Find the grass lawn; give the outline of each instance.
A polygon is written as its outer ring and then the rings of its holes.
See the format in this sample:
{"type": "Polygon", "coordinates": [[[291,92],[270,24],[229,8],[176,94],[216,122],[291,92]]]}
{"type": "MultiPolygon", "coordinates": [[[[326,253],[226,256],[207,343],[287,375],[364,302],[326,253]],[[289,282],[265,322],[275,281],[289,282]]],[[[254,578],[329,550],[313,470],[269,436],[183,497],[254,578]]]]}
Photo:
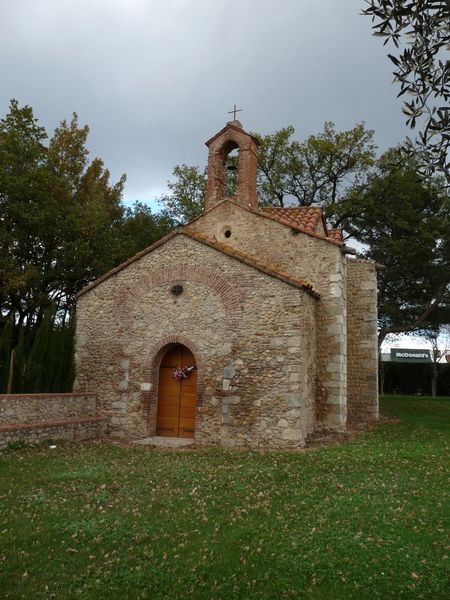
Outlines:
{"type": "Polygon", "coordinates": [[[166,451],[101,443],[59,444],[52,450],[48,445],[6,452],[0,457],[0,598],[90,598],[208,599],[357,598],[428,598],[438,600],[450,598],[449,484],[450,400],[409,397],[385,397],[382,403],[383,414],[400,417],[401,421],[385,424],[347,444],[298,453],[219,450],[166,451]]]}

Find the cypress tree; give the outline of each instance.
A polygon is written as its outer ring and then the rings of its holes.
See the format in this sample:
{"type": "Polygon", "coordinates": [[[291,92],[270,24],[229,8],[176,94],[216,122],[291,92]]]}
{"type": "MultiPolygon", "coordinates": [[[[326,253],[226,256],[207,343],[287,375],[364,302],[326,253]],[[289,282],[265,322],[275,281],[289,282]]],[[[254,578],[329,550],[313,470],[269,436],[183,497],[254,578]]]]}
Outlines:
{"type": "Polygon", "coordinates": [[[11,352],[12,340],[14,325],[11,317],[6,320],[3,326],[0,337],[0,393],[6,393],[9,371],[9,364],[11,352]]]}
{"type": "Polygon", "coordinates": [[[18,333],[18,341],[14,355],[14,368],[13,393],[22,393],[24,389],[24,382],[26,363],[26,358],[25,327],[21,326],[18,333]]]}
{"type": "Polygon", "coordinates": [[[53,377],[54,361],[51,350],[53,327],[54,313],[54,309],[47,309],[41,322],[36,329],[34,339],[28,361],[26,391],[36,393],[49,391],[53,377]]]}
{"type": "Polygon", "coordinates": [[[59,384],[61,388],[57,391],[68,392],[72,391],[73,383],[75,376],[75,365],[74,361],[75,341],[75,317],[71,316],[68,322],[63,327],[61,331],[63,346],[61,368],[59,384]]]}

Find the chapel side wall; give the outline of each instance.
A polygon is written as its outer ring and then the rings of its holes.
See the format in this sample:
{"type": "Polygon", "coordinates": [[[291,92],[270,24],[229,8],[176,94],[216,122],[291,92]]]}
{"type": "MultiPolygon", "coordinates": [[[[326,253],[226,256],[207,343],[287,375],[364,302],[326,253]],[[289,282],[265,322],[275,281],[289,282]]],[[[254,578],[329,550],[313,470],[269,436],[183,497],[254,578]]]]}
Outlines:
{"type": "Polygon", "coordinates": [[[306,292],[271,277],[184,236],[179,235],[114,275],[79,298],[77,329],[77,387],[97,391],[99,400],[110,419],[113,436],[153,435],[155,431],[158,358],[165,345],[174,342],[184,343],[192,350],[197,361],[199,389],[195,438],[198,443],[265,448],[297,448],[303,446],[310,426],[312,410],[308,394],[312,384],[307,382],[311,368],[309,361],[310,330],[317,301],[306,292]],[[175,297],[169,292],[173,283],[181,283],[184,289],[181,296],[175,297]],[[151,401],[147,417],[144,408],[149,397],[151,401]]]}
{"type": "Polygon", "coordinates": [[[241,330],[235,337],[233,346],[235,377],[229,381],[225,379],[214,390],[215,399],[232,392],[232,397],[222,403],[222,444],[228,446],[251,446],[259,448],[294,448],[303,447],[310,429],[313,406],[309,392],[314,382],[309,381],[310,369],[307,344],[311,342],[309,327],[317,300],[300,290],[271,281],[269,285],[261,275],[252,274],[248,282],[245,307],[242,317],[241,330]]]}
{"type": "Polygon", "coordinates": [[[320,302],[316,301],[307,315],[306,326],[307,336],[306,334],[301,360],[305,361],[306,370],[307,374],[306,379],[306,391],[305,395],[307,399],[306,406],[306,436],[311,435],[316,430],[317,412],[316,400],[317,396],[317,316],[320,302]]]}
{"type": "Polygon", "coordinates": [[[347,281],[348,315],[347,321],[348,335],[348,419],[349,423],[357,423],[363,421],[378,419],[379,415],[378,390],[377,298],[377,290],[376,267],[374,262],[360,259],[349,259],[347,261],[347,281]]]}
{"type": "Polygon", "coordinates": [[[265,217],[259,216],[226,202],[191,223],[190,227],[230,246],[257,258],[267,264],[310,282],[321,296],[317,306],[317,328],[316,332],[317,348],[316,411],[316,430],[329,429],[340,431],[345,429],[347,417],[347,356],[346,293],[346,264],[340,246],[316,237],[301,233],[265,217]],[[231,231],[231,237],[225,237],[225,231],[231,231]]]}

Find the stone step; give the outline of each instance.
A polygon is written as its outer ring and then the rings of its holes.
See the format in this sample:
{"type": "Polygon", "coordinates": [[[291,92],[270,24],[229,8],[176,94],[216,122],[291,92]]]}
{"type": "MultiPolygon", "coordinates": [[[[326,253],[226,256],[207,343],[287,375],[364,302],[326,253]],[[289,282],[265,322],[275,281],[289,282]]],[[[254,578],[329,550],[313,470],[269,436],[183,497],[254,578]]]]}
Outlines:
{"type": "Polygon", "coordinates": [[[139,439],[134,441],[133,440],[133,444],[140,445],[149,445],[157,447],[176,448],[181,448],[196,444],[195,443],[195,440],[191,438],[165,437],[157,436],[139,439]]]}

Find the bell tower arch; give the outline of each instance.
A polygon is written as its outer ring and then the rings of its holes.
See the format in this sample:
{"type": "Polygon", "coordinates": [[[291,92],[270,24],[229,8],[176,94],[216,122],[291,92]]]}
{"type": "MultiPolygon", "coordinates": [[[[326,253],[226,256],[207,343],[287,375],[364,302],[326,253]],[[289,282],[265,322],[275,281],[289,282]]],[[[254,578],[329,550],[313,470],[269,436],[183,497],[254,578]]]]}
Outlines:
{"type": "Polygon", "coordinates": [[[211,209],[218,203],[226,198],[231,198],[245,208],[258,208],[258,201],[256,189],[258,140],[253,136],[243,130],[241,123],[236,120],[230,122],[218,133],[205,143],[209,147],[207,187],[205,198],[205,211],[211,209]]]}

